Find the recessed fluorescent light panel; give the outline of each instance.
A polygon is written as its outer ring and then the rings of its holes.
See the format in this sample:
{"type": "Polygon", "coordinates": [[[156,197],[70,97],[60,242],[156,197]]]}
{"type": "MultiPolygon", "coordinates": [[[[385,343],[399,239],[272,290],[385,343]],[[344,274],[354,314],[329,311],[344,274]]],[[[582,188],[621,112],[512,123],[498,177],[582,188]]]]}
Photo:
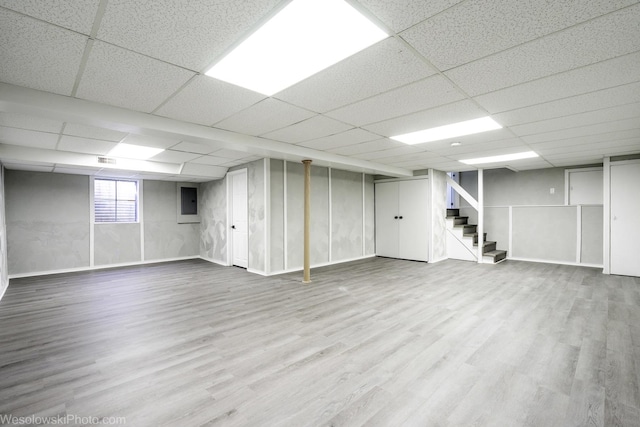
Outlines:
{"type": "Polygon", "coordinates": [[[389,138],[411,145],[441,140],[479,133],[502,128],[502,127],[490,117],[482,117],[484,118],[475,119],[451,124],[391,137],[389,138]]]}
{"type": "Polygon", "coordinates": [[[526,152],[511,154],[503,155],[488,157],[472,159],[464,160],[459,160],[460,162],[468,165],[472,165],[490,163],[495,163],[532,158],[538,157],[538,154],[532,151],[528,151],[530,152],[526,152]]]}
{"type": "Polygon", "coordinates": [[[112,157],[130,159],[146,160],[158,154],[165,150],[158,148],[144,146],[134,145],[123,143],[119,143],[108,153],[108,157],[112,157]]]}
{"type": "Polygon", "coordinates": [[[351,6],[343,0],[293,0],[279,12],[220,61],[205,73],[206,75],[270,96],[388,37],[388,35],[351,6]]]}

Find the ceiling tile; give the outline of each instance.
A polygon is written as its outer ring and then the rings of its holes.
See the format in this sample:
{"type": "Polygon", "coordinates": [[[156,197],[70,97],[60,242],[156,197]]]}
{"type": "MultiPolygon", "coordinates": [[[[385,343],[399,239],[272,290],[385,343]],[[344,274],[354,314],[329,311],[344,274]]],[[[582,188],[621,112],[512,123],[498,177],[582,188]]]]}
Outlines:
{"type": "Polygon", "coordinates": [[[191,69],[199,72],[212,63],[228,48],[239,40],[279,3],[279,0],[254,0],[230,1],[191,0],[187,2],[180,0],[164,0],[160,3],[154,0],[118,1],[113,0],[108,2],[98,33],[98,38],[167,62],[191,69]]]}
{"type": "Polygon", "coordinates": [[[459,4],[407,30],[400,35],[425,56],[438,68],[444,71],[568,27],[616,10],[637,2],[634,0],[614,0],[610,1],[576,0],[570,2],[558,1],[535,1],[515,2],[511,0],[471,0],[459,4]]]}
{"type": "Polygon", "coordinates": [[[387,0],[358,0],[363,5],[380,20],[396,32],[399,32],[420,22],[462,1],[463,0],[431,0],[427,2],[423,0],[413,0],[400,2],[396,1],[391,2],[387,0]]]}
{"type": "Polygon", "coordinates": [[[212,155],[212,156],[225,158],[233,160],[241,160],[249,157],[249,153],[242,151],[233,150],[229,149],[221,149],[208,153],[212,155]]]}
{"type": "Polygon", "coordinates": [[[508,148],[521,148],[525,151],[529,151],[531,149],[523,143],[519,138],[506,138],[505,139],[491,140],[474,143],[468,143],[466,142],[459,146],[451,146],[451,142],[447,142],[444,144],[438,144],[441,142],[429,143],[428,150],[444,156],[455,155],[465,155],[471,153],[480,153],[486,150],[492,150],[508,148]]]}
{"type": "Polygon", "coordinates": [[[86,37],[65,29],[41,22],[26,16],[0,8],[0,59],[0,81],[12,84],[65,95],[71,95],[82,57],[87,41],[86,37]]]}
{"type": "Polygon", "coordinates": [[[195,78],[184,88],[154,113],[156,114],[189,122],[197,123],[209,126],[238,112],[262,100],[264,96],[255,92],[203,75],[195,78]]]}
{"type": "Polygon", "coordinates": [[[36,18],[68,29],[88,35],[90,34],[98,8],[99,0],[84,0],[80,2],[76,0],[0,0],[0,6],[5,7],[36,18]]]}
{"type": "Polygon", "coordinates": [[[162,138],[145,135],[129,134],[120,142],[128,144],[144,146],[158,148],[166,149],[174,146],[179,143],[179,140],[162,138]]]}
{"type": "Polygon", "coordinates": [[[165,150],[148,160],[159,162],[174,163],[181,163],[191,161],[201,156],[202,155],[194,153],[179,151],[169,150],[165,150]]]}
{"type": "Polygon", "coordinates": [[[509,127],[516,135],[523,136],[531,135],[559,130],[586,126],[594,124],[611,122],[615,121],[640,117],[640,103],[636,103],[593,111],[561,117],[519,125],[509,127]]]}
{"type": "Polygon", "coordinates": [[[558,144],[553,147],[542,147],[536,146],[535,151],[542,156],[569,154],[576,154],[580,155],[586,152],[596,152],[609,153],[615,150],[625,150],[640,151],[640,138],[635,139],[629,139],[596,143],[574,145],[558,144]]]}
{"type": "Polygon", "coordinates": [[[262,135],[266,138],[291,143],[298,143],[343,132],[352,128],[352,126],[328,117],[321,115],[316,116],[281,129],[262,135]]]}
{"type": "Polygon", "coordinates": [[[115,142],[121,141],[128,133],[97,127],[96,127],[73,123],[66,123],[63,134],[73,136],[96,139],[115,142]]]}
{"type": "Polygon", "coordinates": [[[0,126],[12,127],[22,129],[53,133],[59,133],[62,127],[63,123],[62,121],[47,119],[35,116],[13,113],[0,112],[0,126]]]}
{"type": "Polygon", "coordinates": [[[181,174],[192,176],[208,177],[213,178],[222,178],[226,173],[227,169],[226,167],[192,163],[187,162],[182,169],[181,174]]]}
{"type": "Polygon", "coordinates": [[[298,145],[319,150],[327,150],[357,144],[363,142],[372,141],[380,138],[380,136],[364,130],[362,129],[355,128],[350,130],[333,135],[304,142],[298,145]]]}
{"type": "Polygon", "coordinates": [[[102,169],[100,168],[89,168],[83,167],[85,168],[76,167],[65,165],[59,166],[61,165],[55,165],[53,172],[58,173],[74,174],[83,175],[94,175],[102,169]]]}
{"type": "Polygon", "coordinates": [[[193,153],[204,154],[208,154],[218,149],[207,145],[193,143],[189,142],[181,142],[173,146],[171,146],[171,150],[193,153]]]}
{"type": "Polygon", "coordinates": [[[496,113],[538,104],[572,96],[579,95],[603,89],[640,81],[640,52],[631,54],[605,61],[578,69],[555,75],[473,98],[492,113],[496,113]]]}
{"type": "Polygon", "coordinates": [[[581,127],[536,134],[521,137],[526,143],[537,143],[541,142],[565,139],[576,137],[619,131],[634,129],[640,129],[640,121],[637,117],[632,119],[629,119],[612,122],[595,124],[581,127]]]}
{"type": "Polygon", "coordinates": [[[482,94],[521,83],[548,76],[640,50],[640,37],[638,37],[638,22],[640,22],[640,5],[636,5],[568,29],[544,37],[456,68],[444,73],[471,96],[482,94]]]}
{"type": "Polygon", "coordinates": [[[264,134],[271,131],[279,129],[306,119],[312,117],[314,113],[291,105],[273,98],[268,98],[220,122],[216,123],[215,127],[255,136],[264,134]]]}
{"type": "Polygon", "coordinates": [[[392,148],[405,147],[406,145],[402,143],[385,138],[376,140],[342,147],[340,147],[328,150],[329,152],[337,154],[351,156],[366,153],[390,149],[392,148]]]}
{"type": "Polygon", "coordinates": [[[114,148],[118,144],[115,142],[107,141],[63,135],[60,140],[56,148],[61,151],[65,151],[99,155],[105,155],[114,148]]]}
{"type": "Polygon", "coordinates": [[[211,165],[218,166],[223,165],[229,162],[229,158],[219,157],[206,155],[198,158],[190,162],[193,163],[211,165]]]}
{"type": "Polygon", "coordinates": [[[572,115],[585,112],[601,110],[610,107],[640,102],[640,82],[637,82],[624,85],[549,102],[493,115],[494,119],[505,126],[509,126],[534,122],[572,115]]]}
{"type": "Polygon", "coordinates": [[[434,74],[435,70],[429,67],[402,44],[394,38],[388,38],[338,63],[275,95],[278,98],[311,110],[323,113],[363,99],[424,78],[434,74]]]}
{"type": "Polygon", "coordinates": [[[370,152],[366,152],[353,155],[355,157],[366,160],[371,160],[375,161],[381,159],[389,157],[397,156],[405,154],[414,154],[423,151],[413,146],[404,145],[406,146],[397,147],[379,151],[370,152]]]}
{"type": "Polygon", "coordinates": [[[50,149],[55,149],[59,135],[57,134],[27,130],[5,127],[0,127],[0,142],[15,145],[27,147],[50,149]]]}
{"type": "Polygon", "coordinates": [[[12,170],[30,171],[37,172],[52,172],[54,168],[53,164],[49,165],[30,164],[25,162],[24,163],[4,163],[4,167],[7,169],[12,170]]]}
{"type": "Polygon", "coordinates": [[[145,112],[151,112],[163,101],[171,95],[195,74],[191,72],[148,57],[101,42],[95,40],[76,94],[80,98],[145,112]]]}
{"type": "Polygon", "coordinates": [[[469,100],[462,100],[446,105],[414,113],[404,116],[368,125],[362,127],[375,133],[387,136],[392,136],[449,124],[482,117],[488,114],[469,100]]]}
{"type": "Polygon", "coordinates": [[[629,129],[627,130],[617,131],[591,135],[586,135],[558,140],[554,140],[535,143],[529,143],[533,150],[548,148],[552,148],[560,146],[581,146],[585,144],[598,143],[604,143],[604,144],[621,140],[633,140],[640,141],[640,129],[629,129]]]}
{"type": "Polygon", "coordinates": [[[418,111],[424,110],[463,99],[463,95],[444,77],[437,75],[418,82],[413,83],[341,108],[327,113],[328,116],[333,117],[356,126],[360,126],[405,115],[418,111]]]}

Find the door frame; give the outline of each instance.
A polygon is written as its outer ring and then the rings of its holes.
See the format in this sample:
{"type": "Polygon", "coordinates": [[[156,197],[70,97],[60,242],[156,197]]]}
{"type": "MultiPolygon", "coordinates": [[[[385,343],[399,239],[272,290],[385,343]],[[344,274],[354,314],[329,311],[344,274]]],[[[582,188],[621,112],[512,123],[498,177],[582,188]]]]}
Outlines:
{"type": "MultiPolygon", "coordinates": [[[[226,186],[226,200],[227,206],[226,219],[227,241],[227,266],[233,266],[233,239],[231,226],[231,222],[233,214],[233,183],[233,176],[243,174],[247,177],[247,215],[248,213],[248,168],[243,168],[234,171],[228,172],[226,177],[227,181],[226,186]]],[[[247,229],[247,267],[248,269],[248,254],[249,250],[248,231],[247,229]]],[[[248,214],[247,216],[247,228],[248,230],[248,214]]]]}

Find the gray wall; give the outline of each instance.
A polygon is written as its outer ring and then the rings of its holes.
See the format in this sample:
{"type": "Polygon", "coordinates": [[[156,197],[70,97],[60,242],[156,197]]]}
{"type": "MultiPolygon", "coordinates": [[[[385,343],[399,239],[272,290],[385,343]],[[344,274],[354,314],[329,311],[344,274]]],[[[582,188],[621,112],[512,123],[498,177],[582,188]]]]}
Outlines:
{"type": "MultiPolygon", "coordinates": [[[[8,274],[25,274],[91,267],[90,217],[90,176],[7,170],[5,179],[8,259],[8,274]]],[[[94,265],[99,266],[194,256],[198,256],[199,224],[177,224],[177,188],[175,182],[144,181],[140,189],[143,201],[141,223],[129,224],[95,224],[93,241],[94,265]],[[145,241],[144,258],[141,243],[141,232],[145,241]]]]}
{"type": "Polygon", "coordinates": [[[199,209],[201,221],[200,226],[200,256],[204,258],[224,264],[227,264],[227,231],[226,218],[227,212],[226,189],[226,178],[219,180],[203,183],[200,185],[199,200],[199,209]]]}
{"type": "Polygon", "coordinates": [[[86,267],[90,266],[90,217],[89,176],[7,170],[5,180],[8,262],[9,274],[18,274],[86,267]]]}
{"type": "Polygon", "coordinates": [[[265,214],[266,210],[265,197],[265,173],[264,158],[247,164],[248,208],[248,238],[249,242],[248,265],[248,269],[262,272],[266,272],[265,255],[265,235],[266,219],[265,214]]]}
{"type": "Polygon", "coordinates": [[[0,166],[0,297],[1,299],[9,284],[8,276],[7,244],[5,212],[5,192],[4,188],[5,176],[5,170],[1,163],[0,166]]]}
{"type": "Polygon", "coordinates": [[[285,227],[284,202],[284,187],[283,183],[284,177],[284,161],[272,159],[270,161],[270,226],[270,266],[272,271],[280,271],[284,270],[284,231],[285,227]]]}
{"type": "MultiPolygon", "coordinates": [[[[485,228],[488,240],[496,241],[498,249],[508,250],[509,240],[509,206],[513,206],[512,230],[511,235],[513,247],[509,257],[566,263],[576,263],[578,258],[577,250],[578,234],[578,208],[574,206],[564,206],[565,193],[565,168],[550,168],[517,172],[506,169],[484,170],[483,175],[484,180],[485,228]],[[549,192],[552,187],[555,193],[549,192]]],[[[580,263],[602,265],[603,235],[602,206],[583,206],[581,214],[580,245],[580,263]]],[[[473,197],[477,197],[477,171],[460,173],[460,183],[473,197]]],[[[470,223],[477,223],[477,212],[468,206],[467,202],[460,198],[461,215],[470,216],[470,223]]]]}
{"type": "Polygon", "coordinates": [[[177,183],[162,181],[143,181],[144,245],[144,260],[157,260],[193,256],[197,256],[199,253],[200,223],[189,223],[177,224],[177,183]]]}
{"type": "Polygon", "coordinates": [[[446,173],[441,171],[433,170],[430,177],[431,199],[430,205],[432,220],[432,224],[430,225],[432,256],[430,259],[431,262],[436,262],[447,258],[447,233],[446,226],[447,192],[446,173]]]}

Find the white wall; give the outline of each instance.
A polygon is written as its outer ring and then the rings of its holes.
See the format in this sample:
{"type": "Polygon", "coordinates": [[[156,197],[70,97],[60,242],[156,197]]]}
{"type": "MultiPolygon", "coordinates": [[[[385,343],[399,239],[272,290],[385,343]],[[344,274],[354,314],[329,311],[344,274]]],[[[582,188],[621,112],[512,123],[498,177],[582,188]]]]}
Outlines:
{"type": "Polygon", "coordinates": [[[5,171],[4,167],[0,162],[0,299],[1,299],[9,285],[8,272],[7,245],[5,211],[5,171]]]}

